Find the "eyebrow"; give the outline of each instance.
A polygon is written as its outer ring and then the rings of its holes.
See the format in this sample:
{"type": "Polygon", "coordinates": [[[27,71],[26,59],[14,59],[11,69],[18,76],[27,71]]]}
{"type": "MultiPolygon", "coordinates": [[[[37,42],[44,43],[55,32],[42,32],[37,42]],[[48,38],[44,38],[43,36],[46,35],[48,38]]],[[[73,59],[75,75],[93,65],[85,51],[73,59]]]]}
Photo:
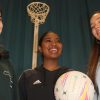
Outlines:
{"type": "Polygon", "coordinates": [[[99,20],[100,18],[99,16],[96,20],[99,20]]]}
{"type": "MultiPolygon", "coordinates": [[[[99,16],[96,20],[96,21],[100,19],[100,18],[99,16]]],[[[93,25],[93,23],[90,24],[93,25]]]]}

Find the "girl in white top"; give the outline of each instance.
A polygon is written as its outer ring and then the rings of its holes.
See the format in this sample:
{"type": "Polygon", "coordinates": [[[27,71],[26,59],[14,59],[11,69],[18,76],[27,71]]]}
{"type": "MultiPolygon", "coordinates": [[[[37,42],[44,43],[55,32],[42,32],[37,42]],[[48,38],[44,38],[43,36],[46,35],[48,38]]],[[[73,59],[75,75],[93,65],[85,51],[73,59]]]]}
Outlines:
{"type": "Polygon", "coordinates": [[[90,23],[92,31],[92,35],[94,36],[94,43],[91,54],[89,64],[88,70],[88,74],[91,79],[93,82],[95,86],[95,88],[97,91],[98,100],[100,100],[100,11],[97,11],[93,14],[92,15],[90,19],[90,23]]]}

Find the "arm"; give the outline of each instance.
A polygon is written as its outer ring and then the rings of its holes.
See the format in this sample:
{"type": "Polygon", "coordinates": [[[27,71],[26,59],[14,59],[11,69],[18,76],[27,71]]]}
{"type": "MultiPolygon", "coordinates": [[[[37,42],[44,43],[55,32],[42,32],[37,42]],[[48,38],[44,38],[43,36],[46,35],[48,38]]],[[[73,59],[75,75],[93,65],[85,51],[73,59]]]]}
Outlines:
{"type": "Polygon", "coordinates": [[[27,96],[25,84],[25,74],[23,72],[18,81],[18,85],[19,91],[20,100],[27,100],[27,96]]]}

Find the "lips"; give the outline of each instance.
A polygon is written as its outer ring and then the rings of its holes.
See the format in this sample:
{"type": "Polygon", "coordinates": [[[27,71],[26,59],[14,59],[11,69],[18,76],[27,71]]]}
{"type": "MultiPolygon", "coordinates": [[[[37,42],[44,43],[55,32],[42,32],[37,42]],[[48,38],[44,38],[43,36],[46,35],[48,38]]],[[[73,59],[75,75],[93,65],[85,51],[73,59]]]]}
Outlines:
{"type": "Polygon", "coordinates": [[[100,28],[95,29],[99,32],[100,32],[100,28]]]}
{"type": "Polygon", "coordinates": [[[96,29],[97,35],[100,36],[100,29],[96,29]]]}
{"type": "Polygon", "coordinates": [[[56,53],[58,51],[57,48],[51,48],[48,50],[52,53],[56,53]]]}

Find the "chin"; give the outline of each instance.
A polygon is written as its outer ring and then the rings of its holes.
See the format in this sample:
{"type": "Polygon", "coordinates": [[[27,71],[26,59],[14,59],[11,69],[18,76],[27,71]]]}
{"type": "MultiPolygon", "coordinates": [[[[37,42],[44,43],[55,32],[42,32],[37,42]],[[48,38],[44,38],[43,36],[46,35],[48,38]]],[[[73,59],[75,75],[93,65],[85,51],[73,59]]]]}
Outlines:
{"type": "Polygon", "coordinates": [[[56,59],[57,59],[61,56],[56,55],[55,56],[51,56],[51,58],[56,59]]]}

